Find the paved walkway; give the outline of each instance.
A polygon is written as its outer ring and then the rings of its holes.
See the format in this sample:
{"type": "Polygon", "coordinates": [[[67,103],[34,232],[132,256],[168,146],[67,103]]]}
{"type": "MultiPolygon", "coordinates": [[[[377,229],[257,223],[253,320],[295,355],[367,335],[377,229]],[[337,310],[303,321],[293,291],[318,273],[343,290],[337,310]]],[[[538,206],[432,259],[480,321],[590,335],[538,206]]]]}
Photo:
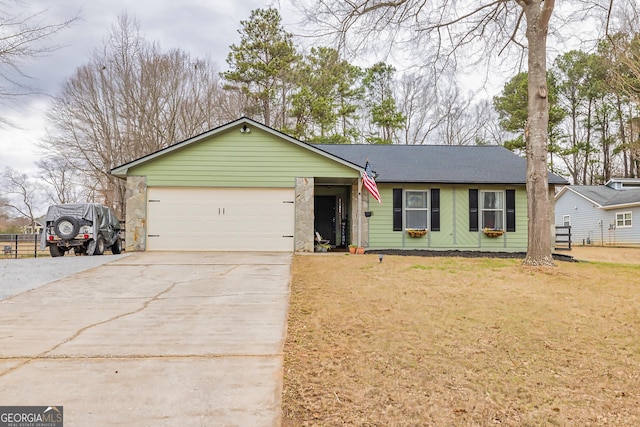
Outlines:
{"type": "Polygon", "coordinates": [[[3,406],[53,405],[64,406],[64,426],[278,426],[281,421],[281,404],[283,351],[288,303],[291,254],[276,253],[135,253],[111,263],[82,272],[0,302],[0,401],[3,406]]]}

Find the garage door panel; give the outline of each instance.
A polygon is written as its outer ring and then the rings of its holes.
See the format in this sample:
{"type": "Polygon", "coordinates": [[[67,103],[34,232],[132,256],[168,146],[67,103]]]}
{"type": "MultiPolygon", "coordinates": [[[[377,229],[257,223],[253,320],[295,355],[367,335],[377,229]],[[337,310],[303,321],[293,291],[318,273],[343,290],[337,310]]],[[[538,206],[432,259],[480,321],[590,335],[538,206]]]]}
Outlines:
{"type": "Polygon", "coordinates": [[[148,192],[149,197],[148,210],[148,250],[241,251],[249,250],[272,251],[292,251],[295,208],[293,203],[294,193],[293,189],[229,189],[203,188],[193,189],[185,188],[150,188],[148,192]]]}

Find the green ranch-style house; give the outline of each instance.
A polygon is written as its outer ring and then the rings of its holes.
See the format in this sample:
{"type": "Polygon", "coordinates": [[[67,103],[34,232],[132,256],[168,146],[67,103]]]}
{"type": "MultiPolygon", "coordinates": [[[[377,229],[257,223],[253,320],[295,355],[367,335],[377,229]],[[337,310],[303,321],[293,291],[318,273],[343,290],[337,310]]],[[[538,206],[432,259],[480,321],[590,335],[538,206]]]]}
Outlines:
{"type": "MultiPolygon", "coordinates": [[[[248,118],[242,118],[113,169],[112,174],[127,179],[126,222],[126,249],[130,251],[280,251],[313,252],[317,234],[335,249],[357,244],[371,250],[402,249],[526,252],[527,243],[526,160],[500,146],[368,145],[326,145],[305,143],[248,118]],[[382,202],[378,203],[363,186],[361,177],[367,162],[371,165],[382,202]]],[[[549,195],[553,200],[555,186],[569,184],[562,177],[549,174],[549,195]]],[[[553,208],[549,214],[553,225],[553,208]]]]}

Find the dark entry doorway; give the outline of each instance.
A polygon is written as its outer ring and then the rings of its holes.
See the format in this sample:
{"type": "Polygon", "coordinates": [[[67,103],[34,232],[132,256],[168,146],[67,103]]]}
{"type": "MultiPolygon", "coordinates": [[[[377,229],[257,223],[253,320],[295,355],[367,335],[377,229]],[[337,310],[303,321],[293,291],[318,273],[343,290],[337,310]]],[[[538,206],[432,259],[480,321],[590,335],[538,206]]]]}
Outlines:
{"type": "Polygon", "coordinates": [[[314,227],[317,232],[325,239],[329,240],[330,244],[334,246],[336,245],[336,196],[314,196],[314,208],[315,212],[314,227]]]}

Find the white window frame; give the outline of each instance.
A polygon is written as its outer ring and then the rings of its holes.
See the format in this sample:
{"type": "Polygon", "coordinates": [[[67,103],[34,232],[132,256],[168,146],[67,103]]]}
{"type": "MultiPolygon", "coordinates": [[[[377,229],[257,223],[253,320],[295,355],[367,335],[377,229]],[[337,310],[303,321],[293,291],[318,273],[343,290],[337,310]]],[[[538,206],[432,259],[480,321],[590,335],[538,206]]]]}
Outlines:
{"type": "Polygon", "coordinates": [[[493,229],[505,230],[506,225],[506,195],[504,190],[480,190],[479,213],[480,216],[479,221],[480,229],[490,228],[485,224],[485,212],[502,212],[501,219],[501,227],[490,227],[493,229]],[[485,208],[484,204],[485,202],[485,193],[496,193],[500,194],[501,208],[485,208]]]}
{"type": "Polygon", "coordinates": [[[616,228],[631,228],[632,226],[632,211],[627,211],[623,212],[620,212],[616,213],[616,218],[615,225],[616,223],[616,228]],[[628,215],[628,218],[625,217],[628,215]]]}
{"type": "Polygon", "coordinates": [[[430,202],[429,198],[430,194],[428,189],[404,189],[403,208],[403,218],[405,229],[412,229],[410,228],[418,229],[423,228],[428,230],[429,224],[429,216],[430,202]],[[425,222],[424,227],[420,227],[410,226],[408,223],[407,212],[415,212],[418,211],[425,211],[425,222]],[[425,207],[416,208],[412,208],[408,207],[409,193],[424,193],[425,207]]]}
{"type": "Polygon", "coordinates": [[[563,226],[571,226],[571,224],[570,215],[563,215],[563,226]]]}

